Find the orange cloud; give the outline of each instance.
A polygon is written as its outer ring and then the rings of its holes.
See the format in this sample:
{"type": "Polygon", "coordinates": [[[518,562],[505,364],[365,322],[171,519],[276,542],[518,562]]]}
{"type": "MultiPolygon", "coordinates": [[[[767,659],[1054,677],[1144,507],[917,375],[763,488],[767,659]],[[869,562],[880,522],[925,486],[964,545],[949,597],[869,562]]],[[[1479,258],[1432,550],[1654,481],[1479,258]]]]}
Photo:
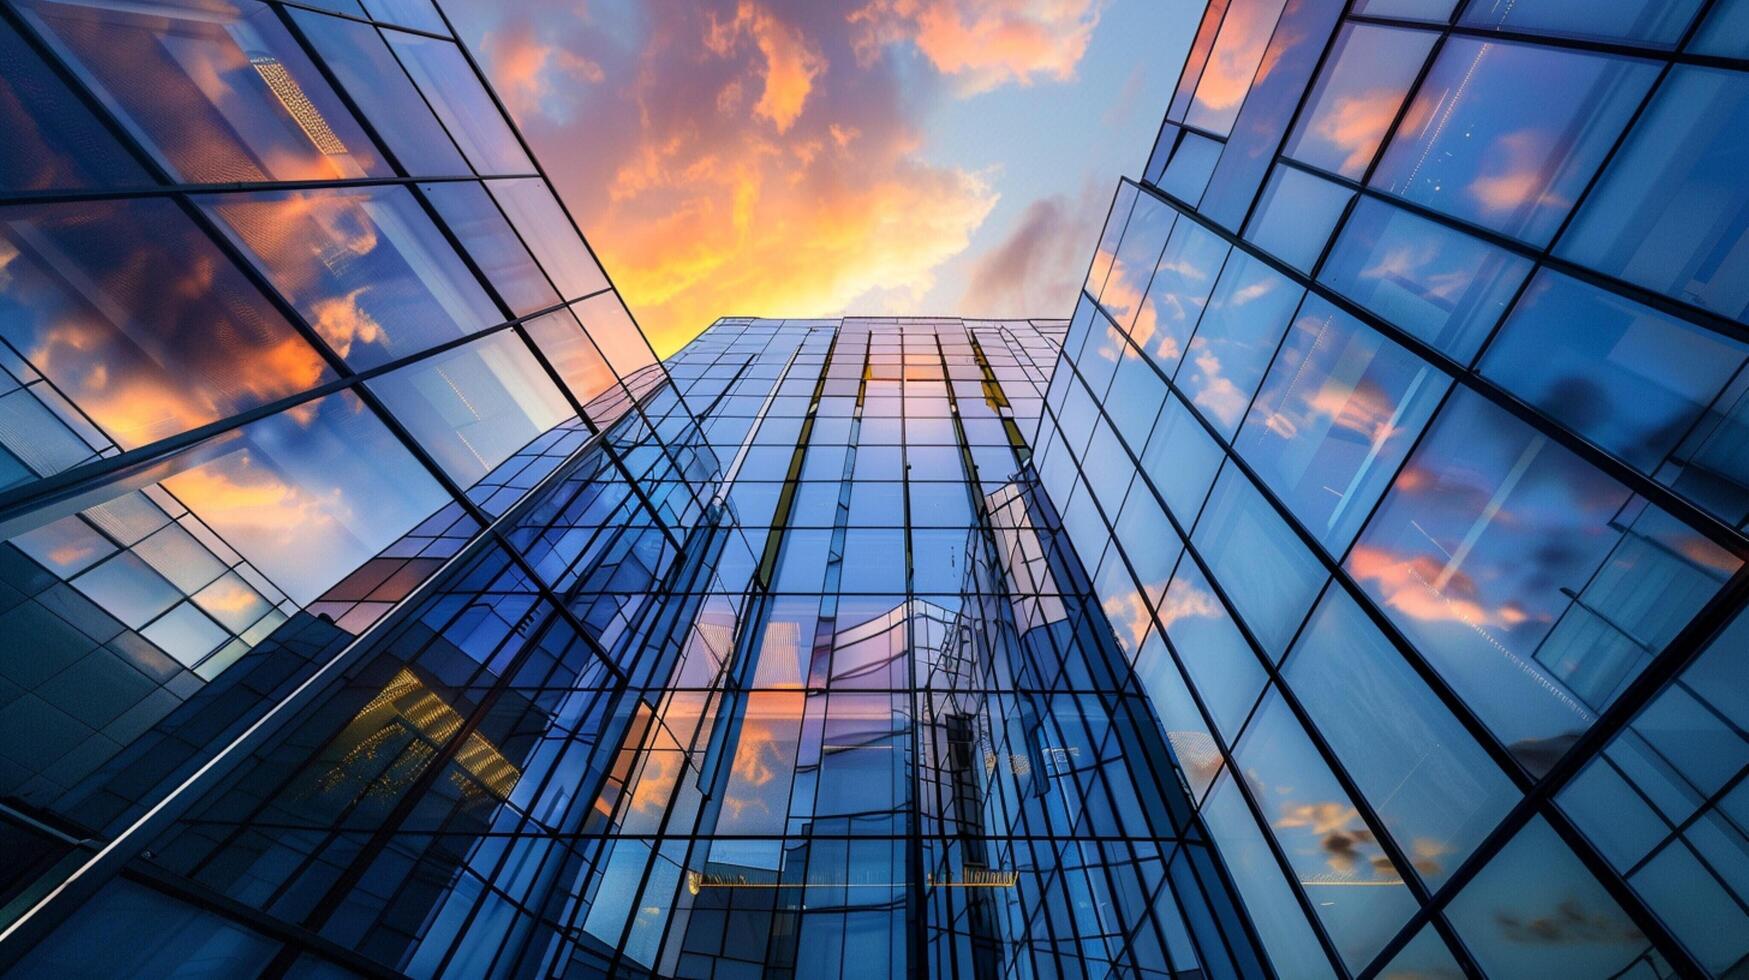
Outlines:
{"type": "Polygon", "coordinates": [[[1395,117],[1404,95],[1393,88],[1383,88],[1339,98],[1313,124],[1311,132],[1348,154],[1338,167],[1344,174],[1357,175],[1364,170],[1395,117]]]}
{"type": "Polygon", "coordinates": [[[1494,212],[1511,211],[1530,205],[1566,208],[1570,202],[1549,193],[1549,163],[1558,149],[1552,133],[1528,129],[1503,135],[1494,142],[1486,156],[1483,172],[1470,183],[1467,190],[1484,208],[1494,212]]]}
{"type": "MultiPolygon", "coordinates": [[[[740,0],[734,18],[725,24],[712,17],[705,39],[706,48],[720,56],[732,53],[743,37],[751,37],[763,59],[763,91],[753,108],[754,115],[772,122],[779,134],[787,132],[799,117],[817,78],[827,68],[827,61],[800,31],[748,0],[740,0]]],[[[730,83],[735,86],[733,102],[739,102],[738,83],[730,83]]]]}
{"type": "Polygon", "coordinates": [[[1099,21],[1103,6],[1101,0],[1033,0],[1017,3],[994,0],[950,0],[941,3],[918,0],[872,0],[849,15],[848,20],[861,30],[853,41],[859,60],[870,61],[888,44],[913,43],[938,71],[958,79],[962,96],[984,92],[1010,82],[1029,86],[1037,76],[1064,82],[1073,78],[1099,21]]]}
{"type": "MultiPolygon", "coordinates": [[[[1223,116],[1231,110],[1235,112],[1249,91],[1265,54],[1270,37],[1285,0],[1233,3],[1228,10],[1197,87],[1191,121],[1196,122],[1199,113],[1215,113],[1223,116]]],[[[1230,127],[1230,120],[1223,120],[1224,124],[1218,127],[1223,132],[1230,127]]]]}
{"type": "Polygon", "coordinates": [[[564,86],[601,83],[606,76],[600,64],[566,47],[546,42],[536,36],[531,21],[510,21],[508,27],[488,33],[482,41],[483,51],[493,64],[494,87],[512,112],[520,115],[538,113],[554,118],[564,118],[570,98],[565,92],[564,86]]]}

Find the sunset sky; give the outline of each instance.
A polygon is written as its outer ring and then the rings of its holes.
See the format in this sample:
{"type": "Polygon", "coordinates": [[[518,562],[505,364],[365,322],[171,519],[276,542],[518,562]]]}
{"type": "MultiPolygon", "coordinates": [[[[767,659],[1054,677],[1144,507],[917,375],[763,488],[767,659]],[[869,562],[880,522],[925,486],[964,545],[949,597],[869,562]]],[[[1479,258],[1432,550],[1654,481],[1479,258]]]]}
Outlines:
{"type": "Polygon", "coordinates": [[[828,316],[849,313],[1067,317],[1118,176],[1140,172],[1200,11],[1200,0],[710,0],[699,2],[624,0],[457,0],[444,5],[478,55],[659,354],[667,356],[721,315],[828,316]]]}

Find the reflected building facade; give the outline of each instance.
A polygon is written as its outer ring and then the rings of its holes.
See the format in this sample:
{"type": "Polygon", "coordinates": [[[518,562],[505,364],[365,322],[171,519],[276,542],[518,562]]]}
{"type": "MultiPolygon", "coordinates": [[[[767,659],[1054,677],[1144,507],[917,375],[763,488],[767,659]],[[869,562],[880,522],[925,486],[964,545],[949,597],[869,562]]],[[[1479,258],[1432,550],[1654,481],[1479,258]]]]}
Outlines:
{"type": "Polygon", "coordinates": [[[420,0],[15,1],[0,23],[0,460],[0,970],[22,976],[215,974],[293,976],[1732,976],[1749,964],[1749,701],[1744,631],[1749,474],[1741,447],[1749,307],[1741,160],[1749,150],[1749,3],[1444,0],[1211,0],[1141,178],[1120,183],[1072,320],[724,319],[660,364],[440,9],[420,0]]]}

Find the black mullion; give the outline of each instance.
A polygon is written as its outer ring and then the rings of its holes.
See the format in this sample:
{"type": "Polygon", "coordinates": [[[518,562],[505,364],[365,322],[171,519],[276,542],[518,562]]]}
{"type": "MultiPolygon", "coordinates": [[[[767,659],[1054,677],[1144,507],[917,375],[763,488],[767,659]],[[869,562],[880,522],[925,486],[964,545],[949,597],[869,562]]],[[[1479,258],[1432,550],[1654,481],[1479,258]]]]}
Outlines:
{"type": "Polygon", "coordinates": [[[68,187],[40,190],[0,190],[0,205],[50,204],[152,198],[186,194],[218,194],[359,188],[435,183],[477,182],[483,179],[530,179],[531,175],[496,175],[486,178],[471,175],[442,175],[425,177],[395,176],[336,178],[311,178],[244,182],[192,183],[167,179],[163,184],[100,189],[68,187]]]}

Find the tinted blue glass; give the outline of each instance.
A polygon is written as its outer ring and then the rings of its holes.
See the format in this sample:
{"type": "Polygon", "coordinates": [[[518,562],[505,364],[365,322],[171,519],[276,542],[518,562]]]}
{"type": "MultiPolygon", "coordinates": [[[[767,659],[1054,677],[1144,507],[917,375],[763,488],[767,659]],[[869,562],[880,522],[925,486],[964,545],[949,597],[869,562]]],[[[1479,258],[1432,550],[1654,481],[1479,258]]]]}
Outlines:
{"type": "Polygon", "coordinates": [[[1177,396],[1169,395],[1140,460],[1144,470],[1182,526],[1188,528],[1192,526],[1224,457],[1221,447],[1177,396]]]}
{"type": "Polygon", "coordinates": [[[1560,256],[1733,319],[1749,319],[1749,194],[1741,177],[1749,161],[1749,77],[1740,72],[1680,65],[1674,68],[1557,247],[1560,256]]]}
{"type": "Polygon", "coordinates": [[[449,176],[469,173],[467,164],[408,75],[392,55],[379,32],[370,25],[293,8],[290,12],[296,23],[403,168],[414,176],[449,176]]]}
{"type": "Polygon", "coordinates": [[[149,183],[147,176],[72,93],[20,39],[10,25],[0,24],[0,116],[0,129],[10,134],[7,152],[0,155],[0,188],[11,190],[35,190],[96,184],[111,187],[149,183]]]}
{"type": "Polygon", "coordinates": [[[1741,58],[1749,56],[1749,3],[1742,0],[1719,0],[1691,43],[1690,48],[1692,52],[1741,58]]]}
{"type": "Polygon", "coordinates": [[[1287,0],[1231,0],[1197,85],[1194,98],[1186,117],[1187,124],[1223,137],[1231,131],[1261,63],[1287,0]]]}
{"type": "Polygon", "coordinates": [[[1151,605],[1159,604],[1182,548],[1182,540],[1167,518],[1153,494],[1138,481],[1132,487],[1114,527],[1115,536],[1122,544],[1137,578],[1151,605]]]}
{"type": "Polygon", "coordinates": [[[1303,272],[1311,271],[1354,192],[1324,179],[1292,167],[1278,165],[1271,175],[1246,232],[1246,239],[1303,272]]]}
{"type": "Polygon", "coordinates": [[[1738,563],[1660,512],[1636,501],[1621,487],[1523,423],[1467,391],[1455,392],[1351,551],[1346,567],[1453,688],[1533,772],[1545,769],[1669,638],[1738,563]]]}
{"type": "Polygon", "coordinates": [[[1314,294],[1307,299],[1252,407],[1234,446],[1294,515],[1336,555],[1345,550],[1448,387],[1450,379],[1314,294]]]}
{"type": "Polygon", "coordinates": [[[1374,157],[1419,71],[1436,35],[1432,33],[1366,24],[1352,24],[1343,26],[1328,61],[1284,150],[1287,157],[1353,179],[1359,179],[1374,157]]]}
{"type": "Polygon", "coordinates": [[[572,414],[572,410],[521,340],[508,330],[412,364],[367,382],[370,387],[461,487],[470,487],[510,456],[572,414]]]}
{"type": "Polygon", "coordinates": [[[1458,0],[1357,0],[1354,6],[1354,13],[1386,17],[1443,22],[1447,20],[1458,0]]]}
{"type": "Polygon", "coordinates": [[[1324,568],[1246,478],[1230,462],[1224,468],[1191,537],[1234,606],[1268,655],[1278,660],[1310,608],[1326,576],[1324,568]]]}
{"type": "Polygon", "coordinates": [[[1645,472],[1653,472],[1744,362],[1744,349],[1726,338],[1568,277],[1545,270],[1539,273],[1479,364],[1482,373],[1645,472]]]}
{"type": "Polygon", "coordinates": [[[1343,766],[1423,880],[1435,888],[1476,848],[1519,797],[1512,784],[1342,588],[1328,590],[1284,665],[1282,674],[1343,766]]]}
{"type": "Polygon", "coordinates": [[[1123,330],[1130,329],[1156,264],[1177,216],[1176,210],[1150,195],[1144,194],[1138,197],[1102,290],[1097,294],[1100,302],[1115,323],[1123,330]]]}
{"type": "Polygon", "coordinates": [[[560,298],[484,188],[473,182],[445,182],[420,185],[423,192],[498,294],[517,316],[559,304],[560,298]]]}
{"type": "Polygon", "coordinates": [[[847,592],[901,592],[907,587],[904,531],[899,530],[859,529],[852,528],[846,536],[840,589],[847,592]]]}
{"type": "Polygon", "coordinates": [[[1530,270],[1531,261],[1371,197],[1363,195],[1340,234],[1319,274],[1320,281],[1456,360],[1467,364],[1475,355],[1530,270]]]}
{"type": "Polygon", "coordinates": [[[1193,798],[1200,800],[1224,764],[1216,742],[1158,631],[1150,631],[1139,649],[1134,666],[1139,681],[1164,729],[1178,768],[1191,787],[1193,798]]]}
{"type": "Polygon", "coordinates": [[[1237,790],[1230,774],[1220,776],[1202,811],[1227,869],[1233,877],[1246,906],[1246,910],[1262,938],[1273,964],[1281,964],[1290,970],[1289,976],[1317,977],[1330,975],[1329,964],[1288,882],[1286,873],[1269,849],[1262,831],[1237,790]]]}
{"type": "Polygon", "coordinates": [[[1361,970],[1417,908],[1398,870],[1380,846],[1374,829],[1366,824],[1278,692],[1273,690],[1264,699],[1235,749],[1235,765],[1245,775],[1268,827],[1280,845],[1300,885],[1345,962],[1353,970],[1361,970]]]}
{"type": "Polygon", "coordinates": [[[1454,37],[1448,41],[1415,97],[1370,182],[1408,200],[1536,245],[1547,243],[1655,79],[1658,68],[1649,62],[1599,54],[1454,37]]]}
{"type": "Polygon", "coordinates": [[[1648,950],[1648,940],[1541,817],[1535,817],[1506,846],[1448,906],[1450,922],[1485,971],[1497,976],[1607,976],[1619,974],[1648,950]],[[1541,938],[1550,935],[1560,938],[1558,943],[1541,938]]]}
{"type": "Polygon", "coordinates": [[[1124,441],[1138,455],[1147,442],[1151,428],[1164,403],[1168,389],[1155,367],[1133,347],[1127,346],[1106,399],[1107,410],[1124,441]]]}
{"type": "Polygon", "coordinates": [[[1201,198],[1223,149],[1223,144],[1196,133],[1186,133],[1158,183],[1161,189],[1194,206],[1201,198]]]}
{"type": "Polygon", "coordinates": [[[1266,682],[1266,673],[1249,644],[1244,639],[1194,561],[1182,559],[1158,611],[1159,618],[1190,679],[1218,730],[1229,742],[1235,738],[1266,682]]]}
{"type": "Polygon", "coordinates": [[[528,174],[534,171],[534,166],[457,45],[449,41],[390,30],[383,32],[392,49],[477,172],[486,175],[528,174]]]}
{"type": "Polygon", "coordinates": [[[1176,225],[1153,276],[1131,332],[1131,339],[1171,376],[1174,371],[1213,287],[1230,247],[1218,236],[1192,220],[1180,220],[1176,225]]]}
{"type": "Polygon", "coordinates": [[[1598,40],[1642,42],[1661,47],[1673,47],[1701,5],[1701,0],[1613,0],[1607,3],[1598,3],[1587,0],[1472,0],[1458,20],[1461,25],[1598,40]]]}
{"type": "Polygon", "coordinates": [[[389,187],[210,195],[200,200],[332,349],[356,368],[367,368],[467,334],[500,320],[503,316],[407,188],[389,187]]]}
{"type": "Polygon", "coordinates": [[[1238,426],[1304,292],[1290,280],[1250,254],[1241,254],[1228,264],[1188,347],[1188,355],[1177,379],[1179,388],[1225,438],[1230,438],[1238,426]]]}
{"type": "MultiPolygon", "coordinates": [[[[1138,187],[1132,183],[1120,182],[1099,241],[1084,288],[1089,295],[1097,296],[1101,293],[1132,210],[1138,199],[1138,187]]],[[[1072,324],[1064,348],[1072,352],[1075,348],[1073,343],[1078,334],[1072,324]]]]}

